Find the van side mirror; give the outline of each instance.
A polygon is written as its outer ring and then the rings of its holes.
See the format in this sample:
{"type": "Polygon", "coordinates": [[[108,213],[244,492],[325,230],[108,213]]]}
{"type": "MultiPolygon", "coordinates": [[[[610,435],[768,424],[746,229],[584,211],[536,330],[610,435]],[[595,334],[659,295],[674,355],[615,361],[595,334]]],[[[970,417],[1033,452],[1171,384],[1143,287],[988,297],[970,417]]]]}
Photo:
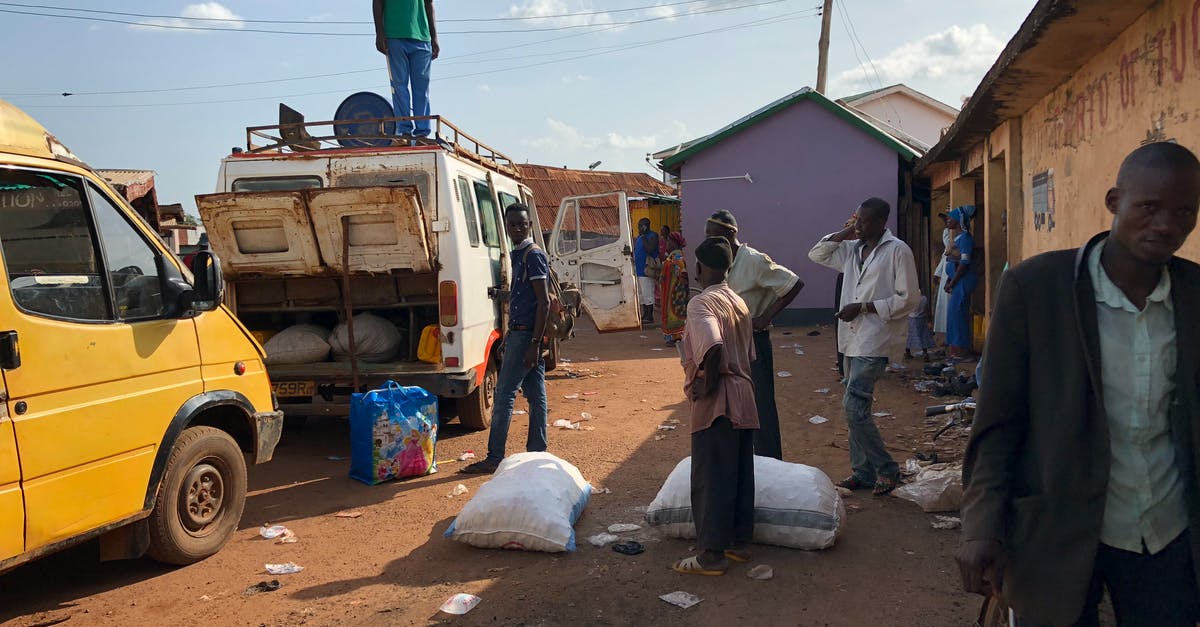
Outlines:
{"type": "Polygon", "coordinates": [[[192,266],[194,277],[194,293],[192,297],[192,309],[198,312],[217,310],[222,301],[224,292],[224,284],[220,261],[216,254],[210,251],[200,251],[195,254],[192,266]]]}

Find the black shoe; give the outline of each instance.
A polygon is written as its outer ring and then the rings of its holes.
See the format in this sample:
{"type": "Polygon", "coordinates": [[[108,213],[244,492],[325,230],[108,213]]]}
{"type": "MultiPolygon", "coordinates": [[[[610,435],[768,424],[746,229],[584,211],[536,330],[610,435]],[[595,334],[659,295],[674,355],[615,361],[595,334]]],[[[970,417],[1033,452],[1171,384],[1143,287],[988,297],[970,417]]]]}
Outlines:
{"type": "Polygon", "coordinates": [[[501,461],[485,459],[465,467],[459,470],[459,474],[494,474],[501,461]]]}

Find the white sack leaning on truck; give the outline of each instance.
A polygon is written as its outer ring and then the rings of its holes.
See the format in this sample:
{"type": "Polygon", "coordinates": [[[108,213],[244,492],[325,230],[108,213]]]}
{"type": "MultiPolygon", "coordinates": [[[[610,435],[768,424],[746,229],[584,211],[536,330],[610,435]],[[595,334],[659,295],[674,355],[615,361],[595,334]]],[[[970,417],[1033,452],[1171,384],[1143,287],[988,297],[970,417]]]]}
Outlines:
{"type": "MultiPolygon", "coordinates": [[[[833,546],[845,519],[844,504],[835,486],[826,474],[812,466],[790,463],[766,457],[754,456],[755,490],[753,542],[809,550],[819,550],[833,546]]],[[[646,521],[672,537],[695,539],[696,533],[691,506],[691,456],[680,462],[670,474],[646,513],[646,521]]]]}
{"type": "MultiPolygon", "coordinates": [[[[355,354],[360,361],[371,363],[386,363],[395,358],[400,350],[403,338],[402,334],[395,324],[381,317],[368,313],[362,313],[354,316],[355,354]]],[[[348,325],[344,321],[335,327],[328,340],[335,361],[350,361],[351,355],[348,325]]]]}
{"type": "Polygon", "coordinates": [[[575,466],[549,453],[541,452],[527,452],[506,457],[492,477],[464,507],[444,536],[476,547],[514,549],[550,552],[574,551],[576,547],[574,525],[590,498],[591,488],[575,466]]]}
{"type": "Polygon", "coordinates": [[[328,330],[317,325],[300,324],[286,328],[270,338],[263,346],[267,356],[264,362],[270,365],[305,364],[326,361],[330,352],[330,346],[327,340],[328,330]]]}

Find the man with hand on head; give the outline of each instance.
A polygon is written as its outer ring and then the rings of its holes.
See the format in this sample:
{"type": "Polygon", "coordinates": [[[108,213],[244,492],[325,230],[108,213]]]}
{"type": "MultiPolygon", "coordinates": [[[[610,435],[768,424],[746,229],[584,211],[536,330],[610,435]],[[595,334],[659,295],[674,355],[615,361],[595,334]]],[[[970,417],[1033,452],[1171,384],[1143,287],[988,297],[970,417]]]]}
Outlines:
{"type": "Polygon", "coordinates": [[[767,255],[739,241],[737,221],[731,212],[722,209],[707,219],[705,231],[706,237],[720,237],[727,241],[735,257],[727,278],[728,286],[741,297],[748,307],[753,322],[755,358],[751,365],[756,403],[760,426],[755,436],[755,454],[783,460],[778,414],[775,397],[775,373],[769,328],[776,316],[791,303],[805,285],[792,271],[776,263],[767,255]]]}
{"type": "Polygon", "coordinates": [[[1001,280],[981,365],[982,385],[963,468],[962,544],[956,556],[966,590],[1001,597],[1015,611],[1018,625],[1098,625],[1098,605],[1107,590],[1119,626],[1194,627],[1200,618],[1200,466],[1200,266],[1175,256],[1195,227],[1200,206],[1200,162],[1190,150],[1171,142],[1145,144],[1127,156],[1104,200],[1113,218],[1111,231],[1098,234],[1080,249],[1040,254],[1008,270],[1001,280]]]}
{"type": "Polygon", "coordinates": [[[809,252],[810,260],[845,274],[841,310],[837,313],[839,351],[845,354],[846,388],[843,405],[848,427],[852,474],[837,484],[851,490],[872,489],[875,495],[887,494],[897,486],[900,469],[889,453],[872,415],[873,392],[877,380],[884,372],[890,360],[902,354],[907,340],[908,314],[918,307],[921,299],[914,256],[910,248],[887,229],[891,206],[881,198],[869,198],[863,202],[842,230],[821,239],[809,252]]]}

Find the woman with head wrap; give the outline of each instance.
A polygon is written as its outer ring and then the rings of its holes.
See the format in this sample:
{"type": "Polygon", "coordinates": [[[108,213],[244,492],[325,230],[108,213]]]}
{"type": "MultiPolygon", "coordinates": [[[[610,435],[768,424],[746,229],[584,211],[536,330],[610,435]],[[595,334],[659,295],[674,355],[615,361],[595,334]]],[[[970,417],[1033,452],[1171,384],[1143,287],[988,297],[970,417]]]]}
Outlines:
{"type": "Polygon", "coordinates": [[[660,286],[662,297],[662,329],[666,342],[672,346],[681,339],[684,330],[689,292],[689,283],[686,263],[683,252],[686,242],[681,233],[671,232],[664,238],[667,252],[663,265],[660,286]]]}
{"type": "Polygon", "coordinates": [[[969,357],[972,350],[971,307],[971,296],[977,284],[977,276],[974,265],[979,261],[973,258],[974,241],[970,231],[970,221],[974,214],[975,206],[967,205],[952,210],[948,217],[948,227],[961,230],[954,243],[959,257],[953,262],[953,271],[947,263],[949,278],[943,289],[950,296],[947,314],[947,342],[950,347],[950,355],[952,359],[963,359],[969,357]]]}
{"type": "Polygon", "coordinates": [[[944,220],[944,228],[942,234],[943,251],[934,272],[934,278],[937,282],[934,292],[933,332],[943,334],[947,333],[947,317],[949,294],[944,292],[944,286],[952,276],[953,268],[953,262],[950,258],[955,249],[954,242],[958,232],[949,227],[949,216],[943,212],[938,215],[944,220]]]}

